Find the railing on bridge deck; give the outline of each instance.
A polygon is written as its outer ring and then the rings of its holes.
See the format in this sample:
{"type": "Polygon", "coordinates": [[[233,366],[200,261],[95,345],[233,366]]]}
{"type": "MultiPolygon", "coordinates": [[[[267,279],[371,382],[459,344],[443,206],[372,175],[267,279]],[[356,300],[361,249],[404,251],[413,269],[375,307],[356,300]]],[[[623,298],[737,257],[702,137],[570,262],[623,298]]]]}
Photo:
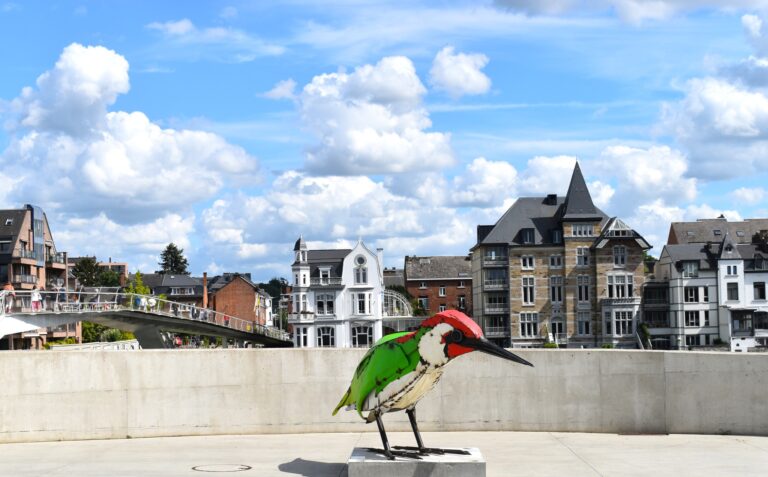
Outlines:
{"type": "Polygon", "coordinates": [[[0,319],[4,314],[59,313],[95,313],[113,311],[135,311],[194,321],[205,322],[245,332],[252,333],[284,341],[290,341],[290,335],[285,331],[272,327],[266,326],[226,314],[188,304],[174,302],[157,297],[96,289],[86,291],[71,291],[67,293],[63,290],[57,291],[28,290],[0,291],[0,319]]]}

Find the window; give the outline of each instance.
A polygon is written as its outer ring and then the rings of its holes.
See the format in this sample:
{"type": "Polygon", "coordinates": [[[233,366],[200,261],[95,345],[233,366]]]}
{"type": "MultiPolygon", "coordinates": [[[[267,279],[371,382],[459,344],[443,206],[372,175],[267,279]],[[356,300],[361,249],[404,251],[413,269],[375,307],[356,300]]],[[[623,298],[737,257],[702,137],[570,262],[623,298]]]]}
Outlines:
{"type": "Polygon", "coordinates": [[[446,295],[446,287],[443,285],[439,287],[439,296],[441,297],[445,297],[446,295]]]}
{"type": "Polygon", "coordinates": [[[320,284],[325,285],[329,284],[330,274],[330,269],[321,269],[320,272],[320,284]]]}
{"type": "Polygon", "coordinates": [[[576,247],[576,266],[589,266],[589,247],[576,247]]]}
{"type": "Polygon", "coordinates": [[[307,282],[306,278],[307,278],[305,274],[302,274],[302,284],[304,285],[308,284],[305,282],[307,282]]]}
{"type": "Polygon", "coordinates": [[[688,303],[694,303],[699,301],[699,287],[684,287],[684,301],[688,303]]]}
{"type": "Polygon", "coordinates": [[[522,290],[523,304],[529,305],[534,304],[535,300],[535,278],[531,276],[527,276],[522,278],[522,290]]]}
{"type": "MultiPolygon", "coordinates": [[[[361,266],[356,266],[354,276],[355,284],[367,284],[367,267],[363,265],[361,266]]],[[[357,257],[360,258],[362,257],[357,257]]]]}
{"type": "Polygon", "coordinates": [[[563,276],[551,276],[550,279],[550,298],[553,303],[561,303],[563,300],[563,276]]]}
{"type": "Polygon", "coordinates": [[[626,265],[626,246],[613,246],[613,252],[614,266],[620,266],[622,267],[626,265]]]}
{"type": "Polygon", "coordinates": [[[593,225],[587,224],[574,224],[572,227],[572,236],[579,237],[587,237],[593,235],[593,225]]]}
{"type": "Polygon", "coordinates": [[[560,230],[553,230],[552,233],[552,241],[555,245],[556,244],[562,243],[562,231],[560,230]]]}
{"type": "Polygon", "coordinates": [[[334,294],[320,294],[316,296],[316,314],[321,315],[334,315],[334,294]]]}
{"type": "Polygon", "coordinates": [[[563,259],[562,255],[556,254],[558,255],[551,255],[549,259],[549,264],[550,268],[562,268],[563,266],[563,259]]]}
{"type": "Polygon", "coordinates": [[[508,271],[501,268],[493,268],[485,270],[485,274],[484,287],[502,287],[507,285],[507,278],[508,271]]]}
{"type": "Polygon", "coordinates": [[[296,329],[296,347],[308,347],[308,328],[304,327],[300,327],[296,329]]]}
{"type": "Polygon", "coordinates": [[[319,327],[317,330],[317,347],[331,347],[335,346],[335,329],[332,327],[319,327]]]}
{"type": "Polygon", "coordinates": [[[422,281],[421,280],[419,287],[421,289],[426,289],[427,287],[427,286],[426,282],[422,281]]]}
{"type": "Polygon", "coordinates": [[[590,299],[589,287],[590,283],[590,277],[587,275],[578,275],[577,278],[577,298],[579,302],[588,302],[590,299]]]}
{"type": "Polygon", "coordinates": [[[428,297],[426,297],[422,296],[418,298],[419,306],[421,309],[425,310],[429,310],[429,302],[428,297]]]}
{"type": "Polygon", "coordinates": [[[194,288],[190,287],[172,287],[170,290],[170,295],[194,295],[194,288]]]}
{"type": "Polygon", "coordinates": [[[551,332],[554,337],[561,336],[565,334],[565,325],[562,317],[553,317],[550,322],[551,328],[551,332]]]}
{"type": "Polygon", "coordinates": [[[538,334],[538,313],[520,313],[520,335],[523,337],[536,337],[538,334]]]}
{"type": "Polygon", "coordinates": [[[633,297],[633,277],[630,273],[625,275],[607,275],[608,289],[608,294],[609,298],[629,298],[633,297]]]}
{"type": "Polygon", "coordinates": [[[703,318],[702,321],[701,326],[710,326],[709,313],[709,311],[707,310],[703,310],[702,313],[703,318]]]}
{"type": "Polygon", "coordinates": [[[303,312],[307,311],[307,298],[306,294],[301,294],[301,311],[303,312]]]}
{"type": "Polygon", "coordinates": [[[632,311],[616,311],[614,315],[615,319],[615,334],[620,335],[630,335],[634,333],[633,320],[632,311]]]}
{"type": "Polygon", "coordinates": [[[738,275],[738,267],[735,265],[729,265],[726,267],[727,271],[727,275],[730,276],[734,276],[738,275]]]}
{"type": "Polygon", "coordinates": [[[699,344],[699,336],[697,335],[687,335],[689,336],[685,336],[686,347],[687,346],[698,346],[699,344]]]}
{"type": "Polygon", "coordinates": [[[534,257],[532,256],[521,256],[521,268],[527,270],[535,269],[534,268],[534,257]]]}
{"type": "Polygon", "coordinates": [[[526,228],[521,230],[522,243],[525,244],[533,244],[534,242],[534,229],[532,228],[526,228]]]}
{"type": "Polygon", "coordinates": [[[8,226],[14,225],[13,224],[13,218],[7,218],[5,221],[5,225],[8,226]]]}
{"type": "Polygon", "coordinates": [[[489,248],[485,249],[484,259],[488,261],[502,261],[507,259],[506,249],[499,247],[495,247],[493,248],[489,248]]]}
{"type": "Polygon", "coordinates": [[[352,347],[370,347],[373,341],[373,330],[371,326],[362,325],[358,326],[353,326],[351,330],[352,340],[352,347]]]}
{"type": "Polygon", "coordinates": [[[458,309],[461,310],[465,310],[466,308],[466,296],[464,295],[459,295],[458,298],[458,309]]]}
{"type": "Polygon", "coordinates": [[[366,315],[371,313],[371,308],[370,304],[371,298],[371,293],[352,293],[353,310],[353,314],[362,315],[366,315]]]}
{"type": "Polygon", "coordinates": [[[457,287],[458,288],[465,288],[465,282],[463,281],[459,281],[459,283],[457,287]]]}
{"type": "Polygon", "coordinates": [[[704,286],[703,288],[702,286],[702,302],[708,303],[709,301],[709,290],[708,286],[704,286]]]}
{"type": "Polygon", "coordinates": [[[719,229],[714,229],[713,232],[714,236],[720,236],[721,234],[721,230],[719,229]]]}
{"type": "Polygon", "coordinates": [[[603,334],[609,335],[613,334],[612,333],[612,325],[611,312],[607,310],[604,314],[605,324],[605,333],[603,334]]]}
{"type": "Polygon", "coordinates": [[[446,311],[446,305],[444,304],[440,304],[437,311],[442,312],[446,311]]]}
{"type": "Polygon", "coordinates": [[[299,285],[299,275],[297,274],[295,274],[295,279],[294,283],[297,285],[299,285]]]}
{"type": "Polygon", "coordinates": [[[684,261],[683,264],[683,278],[693,278],[698,277],[699,267],[699,261],[684,261]]]}
{"type": "Polygon", "coordinates": [[[766,299],[766,295],[765,282],[755,282],[753,286],[754,288],[754,300],[764,300],[766,299]]]}
{"type": "Polygon", "coordinates": [[[669,327],[669,321],[668,312],[664,311],[649,310],[645,310],[643,320],[649,327],[653,327],[657,328],[662,327],[669,327]]]}
{"type": "Polygon", "coordinates": [[[0,253],[10,253],[11,251],[11,241],[9,240],[0,240],[0,253]]]}
{"type": "Polygon", "coordinates": [[[590,327],[591,321],[590,316],[590,312],[584,311],[578,311],[577,314],[577,334],[582,335],[590,335],[590,327]]]}
{"type": "Polygon", "coordinates": [[[730,301],[738,301],[739,299],[738,287],[738,283],[734,282],[730,282],[728,283],[727,284],[727,300],[730,301]]]}
{"type": "Polygon", "coordinates": [[[699,311],[685,311],[685,327],[700,327],[699,320],[699,311]]]}

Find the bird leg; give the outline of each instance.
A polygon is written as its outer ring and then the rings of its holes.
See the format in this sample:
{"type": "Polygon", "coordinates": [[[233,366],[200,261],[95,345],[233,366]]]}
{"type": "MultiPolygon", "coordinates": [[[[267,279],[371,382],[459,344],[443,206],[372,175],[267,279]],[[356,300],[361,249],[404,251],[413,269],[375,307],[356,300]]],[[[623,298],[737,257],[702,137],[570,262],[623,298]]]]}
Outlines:
{"type": "Polygon", "coordinates": [[[418,454],[423,455],[435,454],[440,455],[447,454],[452,454],[469,455],[469,452],[459,449],[450,449],[428,448],[424,446],[416,420],[415,412],[415,408],[411,408],[406,410],[417,444],[417,448],[405,446],[395,446],[395,449],[407,451],[418,451],[418,454]]]}
{"type": "Polygon", "coordinates": [[[375,416],[376,421],[384,449],[383,450],[377,449],[368,449],[371,451],[384,454],[389,460],[395,460],[395,456],[416,459],[421,460],[417,452],[402,450],[392,450],[389,443],[381,418],[381,414],[377,412],[375,416]]]}

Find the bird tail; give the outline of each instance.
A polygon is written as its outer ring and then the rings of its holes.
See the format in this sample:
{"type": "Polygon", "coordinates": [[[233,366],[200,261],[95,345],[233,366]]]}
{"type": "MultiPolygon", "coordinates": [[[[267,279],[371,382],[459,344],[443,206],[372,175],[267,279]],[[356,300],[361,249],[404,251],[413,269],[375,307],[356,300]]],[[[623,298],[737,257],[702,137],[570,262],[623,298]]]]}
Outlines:
{"type": "Polygon", "coordinates": [[[332,415],[336,415],[339,410],[340,409],[345,406],[350,404],[348,401],[351,395],[351,386],[346,392],[334,410],[332,414],[332,415]]]}

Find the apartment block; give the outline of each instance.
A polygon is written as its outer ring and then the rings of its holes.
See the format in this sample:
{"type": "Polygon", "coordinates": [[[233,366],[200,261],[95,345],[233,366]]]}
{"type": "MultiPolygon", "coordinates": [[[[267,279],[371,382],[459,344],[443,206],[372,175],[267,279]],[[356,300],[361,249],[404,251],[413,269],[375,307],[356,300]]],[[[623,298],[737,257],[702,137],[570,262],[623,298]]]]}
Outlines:
{"type": "Polygon", "coordinates": [[[471,262],[469,256],[406,256],[404,260],[404,277],[406,290],[416,300],[420,308],[430,315],[450,309],[460,310],[471,317],[472,311],[472,289],[471,262]]]}
{"type": "Polygon", "coordinates": [[[471,250],[471,264],[473,315],[488,337],[502,346],[531,347],[551,342],[570,347],[593,347],[607,344],[619,347],[635,347],[637,342],[636,329],[639,321],[640,293],[644,280],[643,256],[645,251],[651,248],[644,238],[619,218],[611,218],[594,205],[580,168],[576,163],[566,196],[520,197],[494,225],[479,225],[477,232],[477,243],[471,250]]]}

